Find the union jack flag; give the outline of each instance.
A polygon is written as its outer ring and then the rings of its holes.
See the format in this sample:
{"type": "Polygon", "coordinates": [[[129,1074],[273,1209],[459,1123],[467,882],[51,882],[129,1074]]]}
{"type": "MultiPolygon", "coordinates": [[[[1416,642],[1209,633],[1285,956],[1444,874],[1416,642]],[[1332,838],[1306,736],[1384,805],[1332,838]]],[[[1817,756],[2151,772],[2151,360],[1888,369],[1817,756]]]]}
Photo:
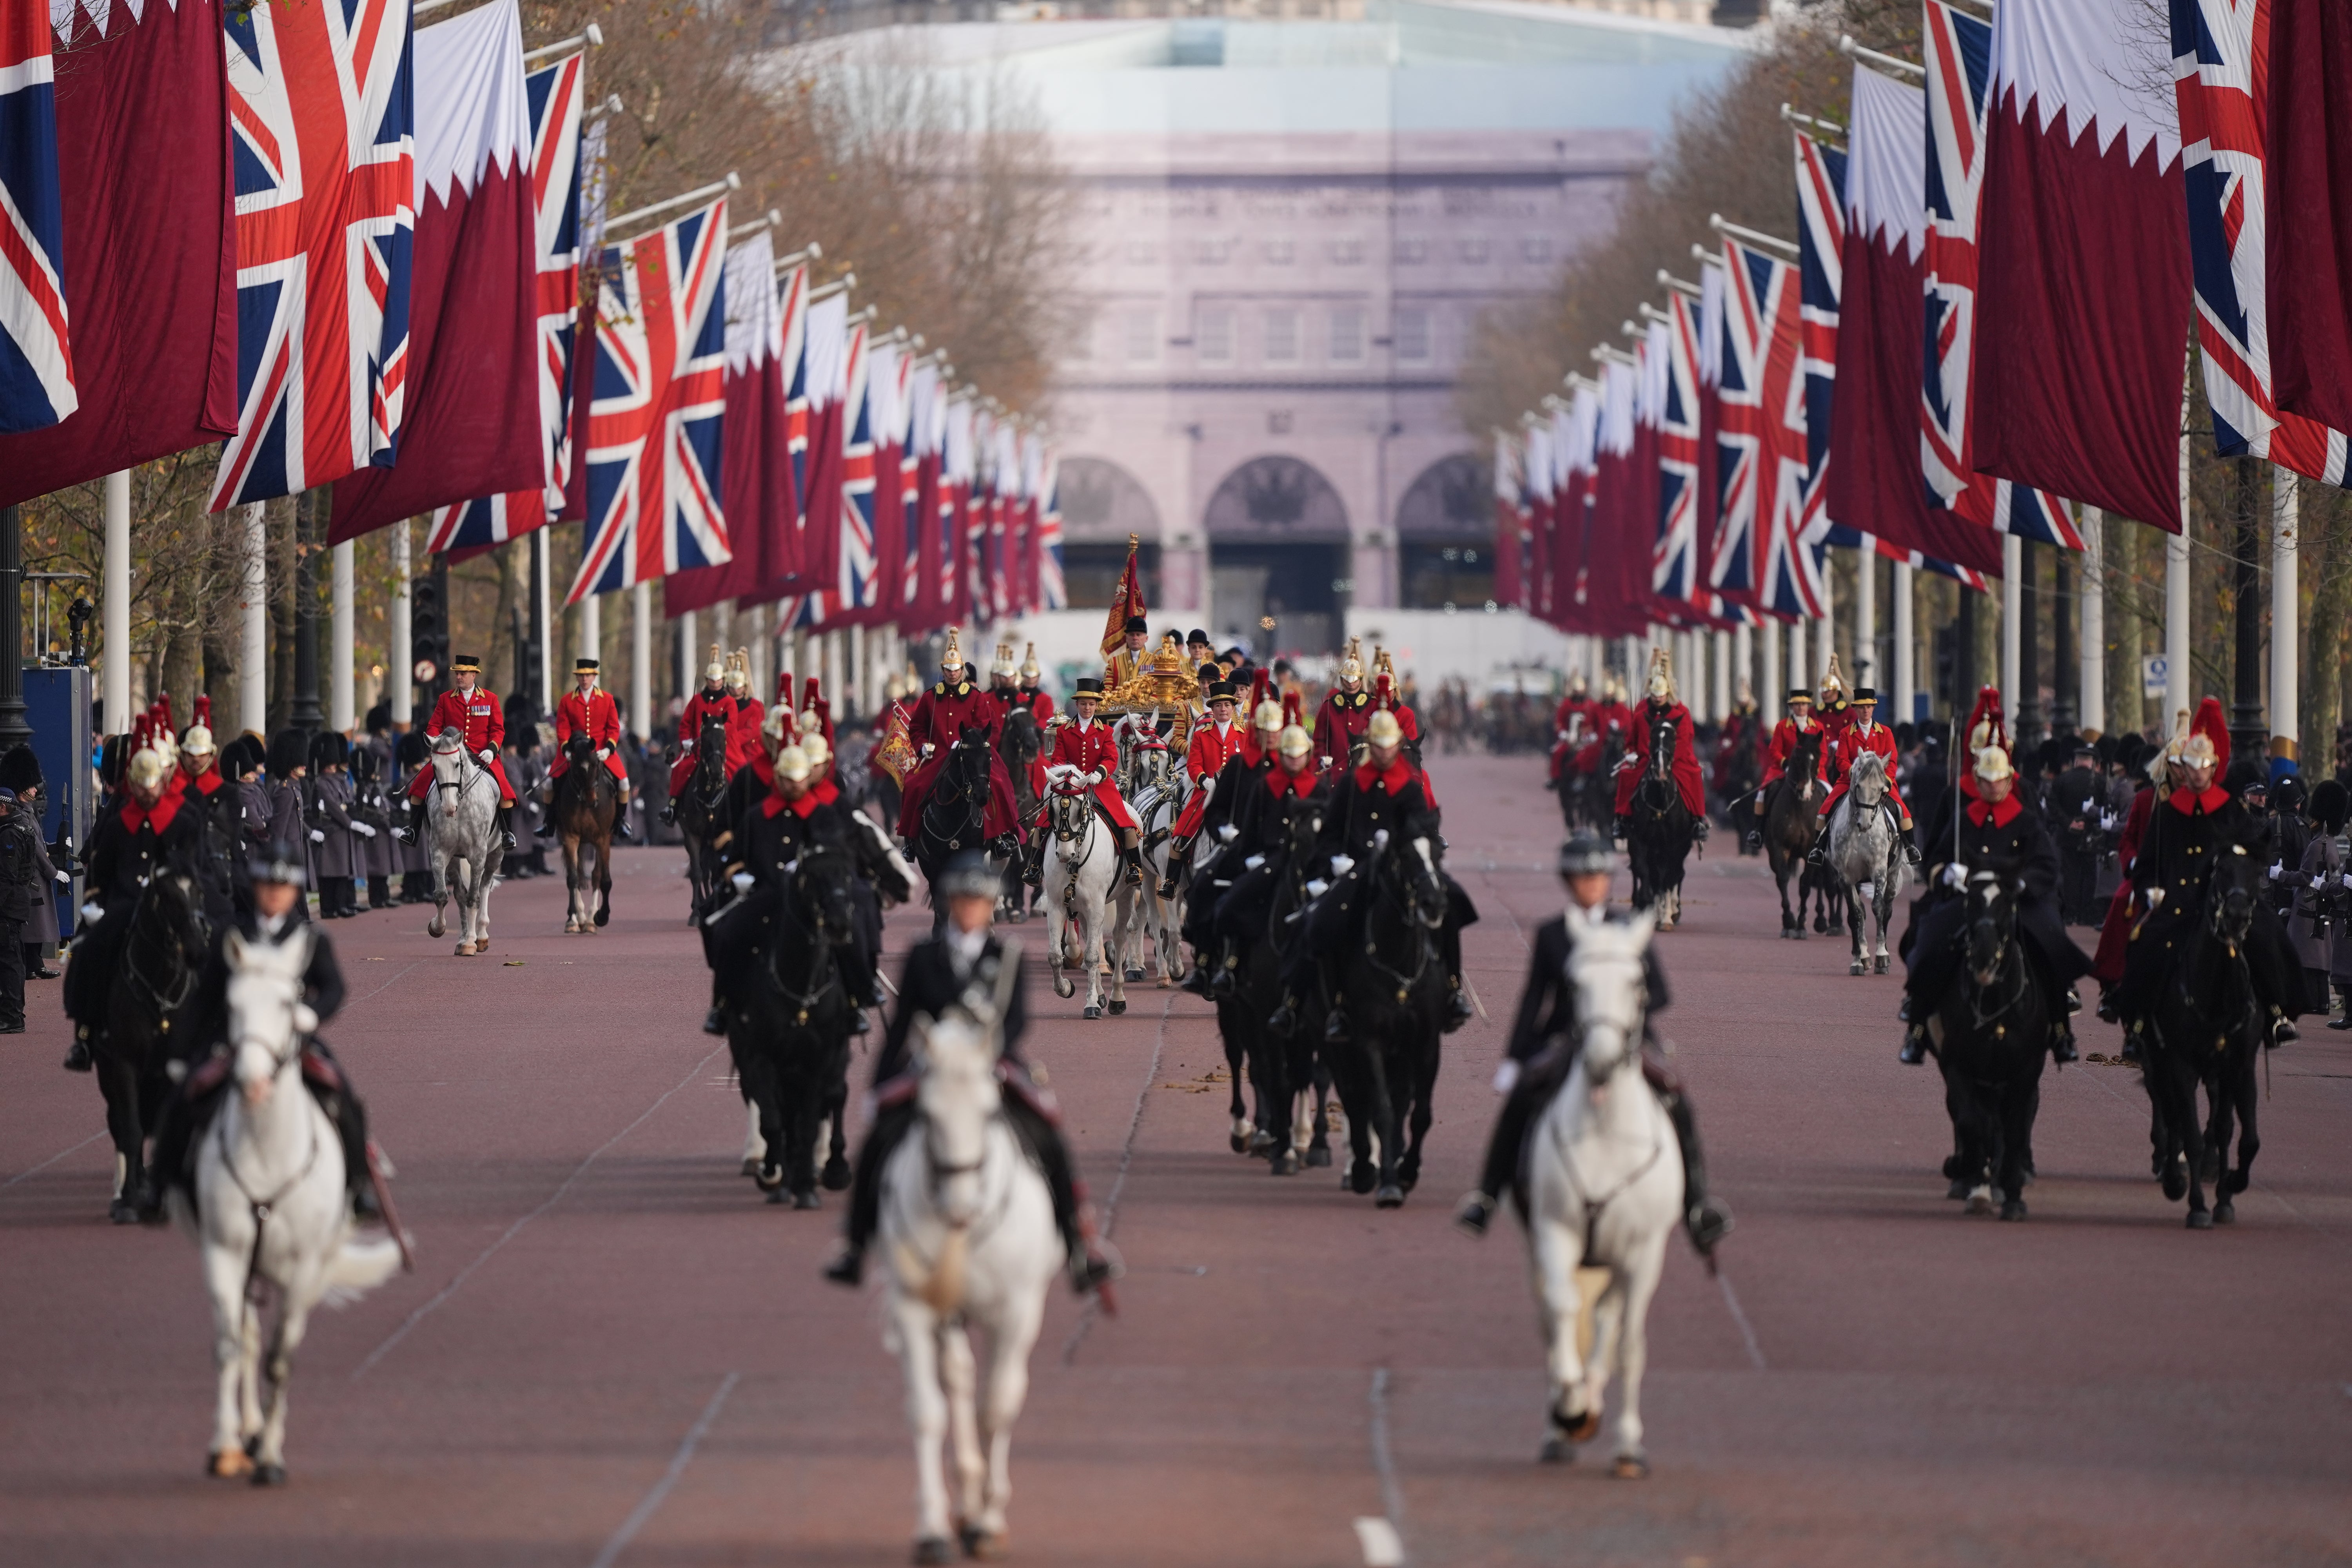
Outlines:
{"type": "Polygon", "coordinates": [[[1984,170],[1985,124],[1992,91],[1990,25],[1938,0],[1925,0],[1926,96],[1927,115],[1925,364],[1922,408],[1922,464],[1932,506],[1948,507],[1959,517],[2019,537],[2078,551],[2083,543],[2063,502],[2038,490],[1976,474],[1969,432],[1974,310],[1979,263],[1978,227],[1984,170]]]}
{"type": "Polygon", "coordinates": [[[601,284],[586,460],[586,533],[581,564],[566,603],[731,559],[720,494],[725,330],[723,309],[727,214],[723,196],[710,205],[604,252],[598,264],[601,284]]]}
{"type": "Polygon", "coordinates": [[[536,219],[540,392],[545,483],[540,491],[520,491],[436,509],[430,517],[427,552],[500,544],[543,526],[562,510],[572,470],[570,397],[578,310],[581,199],[581,122],[584,55],[574,55],[524,78],[532,132],[531,162],[536,219]]]}
{"type": "Polygon", "coordinates": [[[224,6],[236,192],[238,315],[238,431],[224,447],[211,502],[214,510],[297,492],[394,458],[407,364],[410,265],[415,193],[411,7],[385,0],[350,0],[341,4],[224,6]]]}
{"type": "Polygon", "coordinates": [[[1038,609],[1049,611],[1068,608],[1063,557],[1062,526],[1058,498],[1058,452],[1039,439],[1031,443],[1034,467],[1030,487],[1037,507],[1036,536],[1038,609]]]}
{"type": "Polygon", "coordinates": [[[1801,333],[1797,268],[1755,248],[1727,239],[1718,455],[1720,512],[1715,544],[1711,584],[1722,595],[1783,615],[1819,618],[1822,614],[1818,566],[1798,536],[1806,482],[1804,388],[1798,372],[1801,333]]]}
{"type": "Polygon", "coordinates": [[[2262,86],[2271,52],[2269,0],[2170,0],[2171,29],[2197,312],[2197,332],[2220,455],[2252,454],[2341,487],[2347,482],[2346,435],[2302,416],[2279,411],[2273,397],[2266,293],[2266,170],[2269,100],[2262,86]]]}
{"type": "Polygon", "coordinates": [[[0,433],[45,428],[70,416],[78,408],[64,289],[63,207],[59,182],[49,6],[37,0],[0,0],[0,433]]]}
{"type": "Polygon", "coordinates": [[[1697,396],[1697,314],[1696,301],[1678,292],[1670,296],[1667,322],[1653,324],[1653,353],[1646,362],[1656,383],[1659,480],[1659,510],[1653,568],[1653,591],[1661,597],[1699,603],[1706,598],[1697,580],[1697,508],[1699,468],[1699,407],[1697,396]]]}
{"type": "Polygon", "coordinates": [[[876,500],[877,464],[866,324],[854,324],[849,334],[844,448],[843,499],[839,555],[831,610],[838,615],[871,608],[877,601],[876,500]]]}
{"type": "Polygon", "coordinates": [[[1807,461],[1801,515],[1801,537],[1809,545],[1860,546],[1864,536],[1853,529],[1834,525],[1827,511],[1827,483],[1832,456],[1830,439],[1842,296],[1847,153],[1801,133],[1795,134],[1801,290],[1801,353],[1807,438],[1807,461]]]}
{"type": "Polygon", "coordinates": [[[806,353],[809,297],[808,267],[804,262],[789,268],[779,281],[779,300],[782,316],[782,363],[786,394],[787,446],[793,482],[793,549],[787,571],[780,575],[795,575],[808,567],[797,550],[807,523],[807,479],[810,406],[806,353]]]}

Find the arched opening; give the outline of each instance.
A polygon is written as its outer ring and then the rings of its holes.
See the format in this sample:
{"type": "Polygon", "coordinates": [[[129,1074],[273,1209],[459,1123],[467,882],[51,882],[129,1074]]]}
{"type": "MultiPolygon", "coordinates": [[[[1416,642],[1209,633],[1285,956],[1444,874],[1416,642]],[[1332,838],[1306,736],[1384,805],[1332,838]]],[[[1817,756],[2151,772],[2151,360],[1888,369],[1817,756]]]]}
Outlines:
{"type": "Polygon", "coordinates": [[[1210,498],[1202,521],[1209,542],[1211,627],[1222,644],[1244,641],[1259,656],[1333,653],[1340,643],[1349,582],[1349,530],[1346,510],[1337,491],[1319,471],[1295,458],[1270,456],[1252,459],[1229,474],[1210,498]]]}
{"type": "Polygon", "coordinates": [[[1482,610],[1494,594],[1492,478],[1473,453],[1457,453],[1439,460],[1423,471],[1402,495],[1396,515],[1402,605],[1410,608],[1482,610]]]}
{"type": "Polygon", "coordinates": [[[1097,458],[1072,457],[1061,460],[1058,475],[1058,495],[1063,530],[1063,572],[1070,605],[1103,605],[1112,601],[1126,561],[1129,534],[1139,535],[1138,567],[1146,604],[1160,604],[1160,516],[1147,490],[1130,472],[1115,462],[1097,458]]]}

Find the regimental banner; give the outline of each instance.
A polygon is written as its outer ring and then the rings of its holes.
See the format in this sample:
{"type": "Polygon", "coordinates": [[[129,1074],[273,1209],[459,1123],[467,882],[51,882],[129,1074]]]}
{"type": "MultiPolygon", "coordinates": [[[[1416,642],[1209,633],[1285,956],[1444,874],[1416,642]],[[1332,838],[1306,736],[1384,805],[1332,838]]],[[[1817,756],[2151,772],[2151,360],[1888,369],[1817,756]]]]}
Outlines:
{"type": "Polygon", "coordinates": [[[2312,478],[2344,486],[2348,442],[2342,432],[2277,407],[2273,396],[2267,259],[2269,95],[2255,90],[2273,61],[2270,0],[2170,0],[2174,64],[2195,290],[2198,341],[2218,454],[2262,456],[2312,478]]]}
{"type": "Polygon", "coordinates": [[[236,6],[223,13],[236,156],[238,313],[237,431],[224,448],[212,496],[213,510],[297,492],[392,458],[407,391],[411,258],[416,195],[411,11],[407,5],[236,6]]]}
{"type": "Polygon", "coordinates": [[[581,565],[567,597],[567,604],[730,559],[722,494],[727,210],[724,198],[604,252],[597,269],[601,281],[585,464],[588,520],[581,565]]]}

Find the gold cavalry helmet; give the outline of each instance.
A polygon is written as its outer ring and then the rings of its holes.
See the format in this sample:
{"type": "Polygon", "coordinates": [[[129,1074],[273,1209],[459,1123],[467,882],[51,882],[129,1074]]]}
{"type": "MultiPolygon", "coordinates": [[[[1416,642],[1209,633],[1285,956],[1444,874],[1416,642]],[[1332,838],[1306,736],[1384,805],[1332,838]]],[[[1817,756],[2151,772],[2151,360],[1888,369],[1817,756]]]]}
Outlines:
{"type": "Polygon", "coordinates": [[[185,757],[200,760],[214,756],[217,752],[211,729],[206,725],[199,723],[191,726],[180,739],[180,751],[185,757]]]}
{"type": "Polygon", "coordinates": [[[945,672],[951,676],[960,676],[964,662],[960,648],[960,628],[951,625],[948,630],[940,668],[945,672]]]}
{"type": "Polygon", "coordinates": [[[1404,739],[1402,729],[1392,711],[1380,709],[1372,714],[1365,731],[1368,743],[1377,747],[1392,747],[1401,744],[1404,739]]]}
{"type": "Polygon", "coordinates": [[[815,771],[821,773],[826,770],[832,760],[832,754],[820,728],[812,730],[802,736],[799,746],[815,771]]]}
{"type": "Polygon", "coordinates": [[[1034,642],[1028,642],[1026,646],[1024,658],[1017,672],[1020,679],[1024,681],[1034,683],[1041,679],[1043,672],[1037,659],[1034,642]]]}
{"type": "MultiPolygon", "coordinates": [[[[1276,742],[1276,751],[1283,756],[1299,756],[1313,751],[1314,743],[1310,733],[1300,725],[1291,724],[1281,729],[1276,742]]],[[[1279,706],[1270,702],[1260,705],[1261,716],[1271,708],[1278,722],[1280,716],[1279,706]]]]}
{"type": "Polygon", "coordinates": [[[740,648],[728,657],[724,677],[726,687],[738,691],[748,689],[750,681],[748,649],[740,648]]]}
{"type": "Polygon", "coordinates": [[[803,748],[797,745],[787,745],[777,753],[774,763],[774,772],[777,778],[797,782],[805,782],[814,771],[810,758],[803,748]]]}
{"type": "Polygon", "coordinates": [[[2000,746],[1988,744],[1976,751],[1973,767],[1977,778],[1989,782],[1994,782],[2011,777],[2013,771],[2008,752],[2000,746]]]}
{"type": "Polygon", "coordinates": [[[1832,693],[1843,698],[1848,689],[1841,671],[1837,654],[1833,650],[1829,656],[1827,666],[1821,679],[1818,689],[1821,694],[1821,705],[1824,707],[1832,706],[1832,693]]]}
{"type": "Polygon", "coordinates": [[[1664,647],[1653,649],[1647,683],[1647,693],[1651,698],[1664,701],[1673,701],[1675,694],[1669,653],[1664,647]]]}
{"type": "Polygon", "coordinates": [[[724,661],[720,646],[714,641],[709,647],[709,658],[703,673],[706,684],[723,685],[727,675],[727,666],[724,661]]]}
{"type": "Polygon", "coordinates": [[[761,741],[772,759],[793,740],[793,716],[788,707],[779,704],[769,709],[762,721],[760,731],[761,741]]]}
{"type": "Polygon", "coordinates": [[[143,792],[160,791],[170,775],[176,763],[163,752],[150,745],[136,752],[128,764],[127,780],[131,788],[143,792]]]}
{"type": "Polygon", "coordinates": [[[1351,637],[1339,669],[1339,677],[1342,682],[1358,682],[1362,679],[1365,672],[1361,658],[1360,638],[1351,637]]]}
{"type": "MultiPolygon", "coordinates": [[[[1258,731],[1284,731],[1284,712],[1280,703],[1270,699],[1258,702],[1253,712],[1253,728],[1258,731]]],[[[1289,726],[1295,731],[1297,726],[1289,726]]]]}
{"type": "Polygon", "coordinates": [[[992,675],[1013,677],[1018,674],[1011,644],[1007,642],[999,642],[996,647],[991,670],[992,675]]]}

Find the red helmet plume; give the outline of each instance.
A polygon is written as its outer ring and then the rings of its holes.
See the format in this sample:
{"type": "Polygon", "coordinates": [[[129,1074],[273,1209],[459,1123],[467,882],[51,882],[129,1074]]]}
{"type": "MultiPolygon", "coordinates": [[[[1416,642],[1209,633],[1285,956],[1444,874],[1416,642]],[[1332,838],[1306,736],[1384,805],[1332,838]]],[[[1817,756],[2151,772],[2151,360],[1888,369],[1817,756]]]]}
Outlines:
{"type": "Polygon", "coordinates": [[[789,708],[793,705],[793,677],[789,670],[779,671],[775,700],[789,708]]]}
{"type": "Polygon", "coordinates": [[[1988,684],[1980,689],[1961,735],[1963,744],[1971,753],[1982,745],[1996,745],[2006,752],[2012,748],[2003,718],[2000,691],[1988,684]],[[1985,738],[1980,742],[1976,738],[1980,725],[1985,728],[1985,738]]]}
{"type": "Polygon", "coordinates": [[[2217,758],[2215,772],[2217,778],[2228,772],[2231,760],[2231,743],[2223,707],[2216,697],[2207,696],[2201,701],[2190,725],[2190,733],[2206,737],[2212,745],[2217,758]]]}
{"type": "Polygon", "coordinates": [[[824,702],[820,690],[819,679],[816,675],[809,675],[803,679],[802,699],[800,707],[803,710],[814,706],[821,710],[824,710],[824,702]]]}
{"type": "Polygon", "coordinates": [[[1285,692],[1282,704],[1285,726],[1303,725],[1302,693],[1296,688],[1285,692]]]}
{"type": "Polygon", "coordinates": [[[1253,713],[1258,705],[1269,700],[1272,693],[1272,676],[1268,669],[1261,666],[1253,670],[1250,704],[1253,713]]]}
{"type": "Polygon", "coordinates": [[[1376,675],[1372,705],[1379,710],[1391,710],[1396,706],[1392,677],[1384,668],[1376,675]]]}
{"type": "Polygon", "coordinates": [[[212,704],[209,695],[200,695],[195,699],[194,724],[210,729],[212,721],[212,704]]]}

